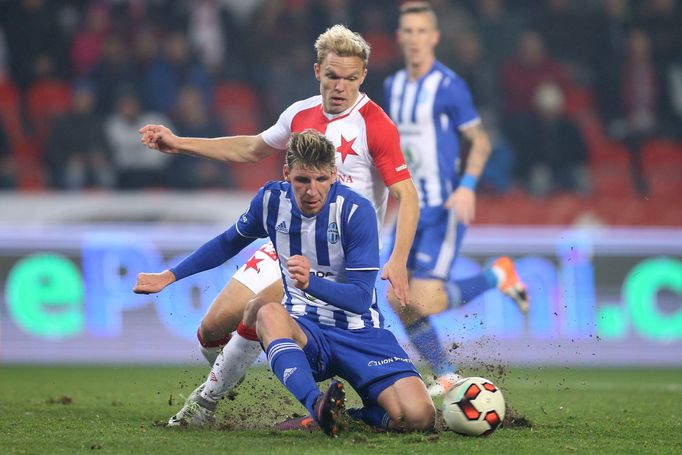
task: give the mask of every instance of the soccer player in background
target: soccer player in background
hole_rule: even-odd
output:
[[[365,196],[373,204],[378,228],[382,227],[389,192],[398,202],[397,233],[391,256],[383,268],[382,278],[389,280],[396,296],[405,305],[408,301],[408,281],[406,263],[416,227],[419,208],[417,193],[402,155],[397,130],[386,114],[359,89],[366,76],[370,47],[362,37],[343,26],[336,25],[320,35],[315,44],[318,59],[313,68],[320,85],[320,95],[294,103],[281,114],[276,124],[257,136],[241,136],[210,139],[176,137],[169,129],[159,125],[148,125],[141,128],[142,142],[151,148],[168,153],[182,153],[231,162],[253,162],[285,149],[291,133],[313,128],[326,135],[336,147],[336,167],[339,180]],[[279,261],[272,244],[267,244],[242,266],[216,298],[201,322],[198,335],[204,353],[212,366],[210,377],[216,378],[201,393],[206,397],[219,398],[234,388],[261,353],[255,330],[240,321],[247,303],[255,298],[262,302],[279,301],[283,298]],[[292,228],[283,224],[282,230]],[[236,329],[236,333],[230,338],[230,333]]]
[[[439,32],[435,13],[428,2],[407,2],[401,6],[396,39],[404,52],[405,67],[385,80],[385,109],[398,127],[402,150],[419,192],[420,204],[419,223],[408,261],[410,273],[410,305],[403,308],[393,294],[389,294],[389,301],[398,314],[412,343],[433,369],[436,379],[429,389],[431,396],[442,395],[459,379],[456,367],[449,361],[429,316],[465,304],[484,292],[496,287],[514,300],[522,312],[527,313],[528,303],[526,288],[519,280],[512,260],[502,256],[481,274],[462,280],[451,280],[450,274],[468,224],[473,220],[475,207],[475,187],[491,151],[490,143],[464,80],[436,59],[435,48],[439,40]],[[458,175],[458,164],[461,157],[459,146],[461,137],[471,147],[463,175]]]
[[[351,416],[375,427],[387,430],[412,431],[433,429],[435,421],[435,410],[421,377],[393,334],[382,327],[383,318],[377,305],[374,285],[379,268],[379,238],[375,208],[368,200],[337,181],[335,160],[336,148],[327,138],[312,129],[291,135],[284,167],[285,182],[267,182],[251,202],[250,207],[231,228],[205,244],[175,267],[160,273],[140,273],[134,291],[140,293],[158,292],[175,281],[222,264],[256,239],[270,237],[281,265],[281,278],[284,283],[283,300],[269,302],[256,308],[256,329],[272,370],[285,387],[302,403],[322,430],[330,436],[338,435],[345,399],[344,384],[333,379],[325,393],[320,392],[316,382],[338,376],[348,381],[362,399],[364,408],[349,410]],[[212,422],[217,402],[202,396],[201,391],[212,382],[210,378],[192,393],[182,410],[170,420],[169,425],[202,425]]]

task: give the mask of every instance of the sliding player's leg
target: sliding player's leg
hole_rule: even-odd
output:
[[[262,291],[276,281],[281,281],[281,274],[276,253],[272,244],[267,243],[254,253],[250,259],[237,270],[231,279],[215,299],[201,322],[198,333],[202,354],[212,366],[218,354],[230,339],[231,333],[237,329],[247,303]]]

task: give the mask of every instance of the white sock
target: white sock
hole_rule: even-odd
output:
[[[502,268],[493,266],[491,269],[494,275],[496,276],[497,280],[497,285],[495,285],[499,288],[504,282],[506,278],[506,274],[504,270]]]
[[[212,367],[216,360],[218,355],[224,346],[220,345],[215,347],[207,347],[201,346],[201,353]]]
[[[232,337],[219,354],[214,364],[201,392],[201,396],[210,401],[217,401],[222,398],[239,383],[245,374],[247,369],[257,360],[262,351],[259,341],[252,341],[242,337],[238,333],[234,333]]]

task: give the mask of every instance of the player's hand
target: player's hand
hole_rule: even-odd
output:
[[[391,258],[389,260],[384,266],[381,277],[382,280],[388,280],[392,287],[395,295],[403,308],[409,304],[409,280],[406,266],[404,264],[400,265],[393,262]]]
[[[287,262],[288,271],[296,287],[302,290],[304,290],[308,288],[310,280],[310,262],[305,256],[295,255],[289,258]]]
[[[179,139],[170,129],[162,125],[147,125],[139,129],[141,136],[141,142],[148,147],[164,153],[174,154],[179,153],[180,148]]]
[[[452,193],[443,206],[448,209],[454,209],[457,219],[461,222],[467,225],[474,220],[475,212],[475,205],[476,199],[475,192],[468,188],[463,187],[459,187]]]
[[[176,278],[170,270],[166,270],[160,273],[139,273],[137,276],[137,281],[135,286],[132,291],[137,294],[150,294],[159,292],[169,285],[175,282]]]

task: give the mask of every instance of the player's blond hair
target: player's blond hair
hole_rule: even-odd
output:
[[[399,10],[399,17],[409,14],[421,13],[425,13],[429,15],[432,21],[434,28],[438,29],[438,23],[437,16],[432,6],[429,2],[423,1],[409,1],[403,4],[402,4]]]
[[[370,52],[370,46],[364,38],[358,33],[353,31],[342,25],[337,24],[328,29],[317,38],[314,46],[317,52],[317,63],[321,64],[329,53],[332,52],[341,57],[358,57],[362,60],[364,68],[367,68]]]
[[[287,145],[286,163],[290,170],[295,164],[309,169],[335,169],[335,160],[336,148],[330,140],[320,133],[312,129],[307,129],[302,132],[292,134]]]

